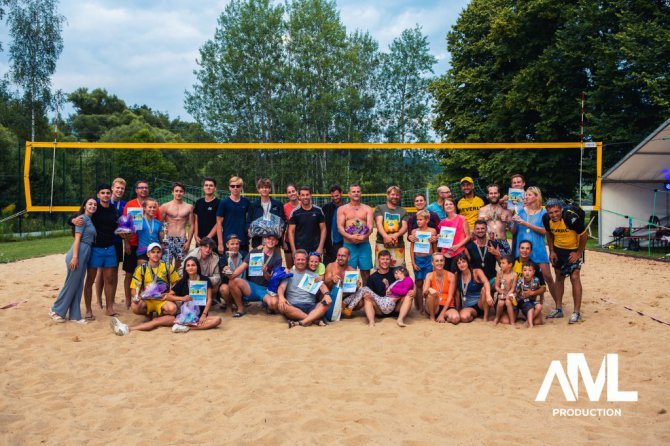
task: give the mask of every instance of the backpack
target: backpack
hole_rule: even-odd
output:
[[[566,223],[569,227],[585,227],[585,211],[579,206],[575,204],[566,204],[563,208],[563,218]]]

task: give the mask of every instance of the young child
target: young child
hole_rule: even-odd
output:
[[[409,275],[409,271],[403,266],[399,266],[395,268],[394,273],[395,281],[389,285],[386,294],[389,298],[394,299],[399,299],[405,297],[410,290],[412,290],[414,284],[413,281]]]
[[[423,289],[423,283],[428,273],[432,272],[432,255],[435,251],[435,242],[437,234],[436,229],[428,227],[430,219],[430,213],[425,209],[417,212],[416,216],[417,228],[412,230],[410,240],[417,240],[414,242],[410,242],[410,257],[412,260],[412,265],[415,272],[416,286],[416,296],[420,296]],[[427,241],[429,245],[428,253],[422,252],[420,253],[416,252],[416,243],[424,243]],[[417,231],[430,233],[429,240],[422,240],[417,238]],[[423,311],[423,299],[416,299],[415,304],[419,311]]]
[[[544,293],[546,286],[540,284],[539,278],[535,276],[537,267],[533,261],[523,263],[522,276],[517,282],[516,287],[517,299],[519,308],[527,319],[528,327],[531,328],[535,325],[541,325],[543,322],[542,307],[541,303],[536,302],[536,298]]]
[[[240,241],[236,234],[230,234],[227,239],[226,244],[226,250],[225,255],[219,258],[219,266],[221,277],[221,284],[219,288],[219,292],[222,298],[221,309],[226,312],[228,302],[232,302],[229,284],[231,275],[242,263],[246,255],[246,252],[240,250]],[[246,278],[246,271],[244,271],[237,277]]]
[[[515,322],[515,315],[514,308],[517,302],[514,298],[515,288],[517,281],[517,275],[513,270],[514,258],[510,255],[501,257],[500,264],[501,270],[498,271],[494,286],[497,296],[496,312],[494,322],[495,326],[499,323],[505,309],[509,318],[508,323],[512,326]]]
[[[163,234],[163,225],[156,217],[159,206],[157,201],[153,198],[148,198],[142,203],[143,211],[143,217],[142,228],[136,232],[138,239],[138,246],[137,253],[139,266],[145,263],[149,260],[147,256],[147,247],[152,243],[159,243],[162,247]]]

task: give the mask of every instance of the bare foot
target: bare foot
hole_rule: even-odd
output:
[[[404,322],[405,321],[399,320],[397,320],[397,324],[399,327],[403,327],[403,328],[407,326]]]

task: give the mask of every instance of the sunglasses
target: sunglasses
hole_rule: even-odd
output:
[[[243,186],[241,185],[229,185],[230,188],[240,188]]]

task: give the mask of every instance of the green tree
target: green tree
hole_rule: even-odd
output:
[[[12,41],[9,48],[10,72],[12,78],[24,91],[31,107],[31,140],[35,141],[35,133],[36,108],[39,103],[44,107],[48,104],[51,98],[50,88],[51,84],[51,76],[56,68],[56,63],[63,48],[63,43],[61,35],[62,25],[65,19],[57,10],[57,0],[27,0],[20,2],[13,2],[8,14],[9,30]]]
[[[567,4],[556,0],[497,0],[493,1],[473,0],[463,12],[447,37],[448,48],[452,56],[451,70],[430,86],[436,100],[434,129],[444,140],[477,142],[562,141],[579,141],[580,106],[579,99],[582,91],[586,92],[587,134],[591,139],[609,141],[639,141],[669,113],[670,84],[668,80],[670,54],[669,15],[670,7],[666,1],[641,1],[617,0],[602,2],[579,1]],[[551,194],[573,196],[578,178],[579,153],[562,151],[488,152],[451,151],[442,158],[446,177],[453,180],[466,173],[506,183],[512,172],[525,172],[532,183]],[[606,162],[611,165],[621,154],[622,149],[606,149]]]
[[[384,135],[387,141],[402,142],[426,142],[430,140],[432,98],[428,90],[434,65],[437,61],[435,57],[431,55],[427,37],[422,32],[421,28],[418,24],[415,28],[403,30],[400,37],[393,40],[389,47],[390,52],[383,55],[381,74],[384,86],[380,114],[384,124]]]
[[[74,107],[75,113],[69,117],[68,124],[71,128],[74,134],[81,140],[94,142],[99,140],[101,136],[115,124],[114,119],[114,115],[124,112],[127,108],[125,102],[120,99],[115,95],[111,95],[104,89],[97,88],[89,92],[87,88],[82,87],[77,89],[68,95],[68,100]]]
[[[218,26],[213,39],[206,42],[200,50],[199,69],[195,71],[197,81],[192,91],[186,93],[185,108],[200,123],[221,141],[247,141],[264,142],[282,139],[281,124],[284,110],[279,106],[285,91],[284,84],[286,65],[283,41],[285,36],[284,9],[281,5],[274,5],[268,0],[232,0],[218,19]]]

